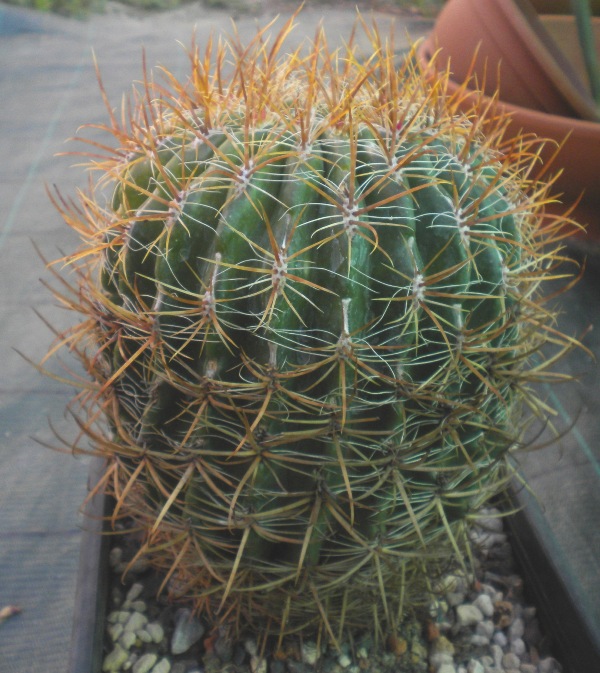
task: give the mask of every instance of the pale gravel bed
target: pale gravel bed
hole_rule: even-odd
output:
[[[475,562],[474,576],[457,570],[447,574],[438,584],[439,598],[431,601],[429,614],[407,620],[397,638],[390,643],[376,645],[368,634],[341,645],[341,651],[318,646],[313,640],[288,640],[277,654],[261,651],[255,638],[233,643],[222,634],[209,634],[201,620],[194,617],[188,607],[170,604],[164,597],[155,598],[160,578],[146,568],[138,566],[123,578],[122,573],[133,550],[114,544],[111,550],[111,597],[106,623],[104,673],[161,673],[563,673],[562,665],[551,655],[534,606],[526,604],[523,579],[517,573],[511,545],[498,510],[485,510],[472,533],[472,549]]]

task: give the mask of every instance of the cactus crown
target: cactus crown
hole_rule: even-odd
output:
[[[291,19],[271,41],[262,30],[248,47],[236,41],[190,50],[191,78],[182,84],[165,70],[166,86],[146,79],[119,121],[113,111],[106,129],[116,140],[116,148],[90,160],[101,179],[76,201],[53,197],[63,217],[84,239],[84,247],[65,261],[77,271],[77,283],[60,298],[85,319],[59,340],[79,355],[93,381],[77,397],[82,432],[109,464],[101,485],[117,498],[113,519],[128,515],[145,534],[140,551],[164,571],[171,593],[191,600],[211,621],[280,634],[318,628],[335,643],[344,629],[371,628],[378,636],[397,628],[405,612],[419,603],[438,571],[466,557],[468,521],[510,478],[509,452],[519,443],[522,403],[544,414],[527,382],[547,378],[548,363],[534,354],[549,341],[565,351],[573,342],[559,334],[539,295],[540,283],[556,275],[562,222],[558,219],[539,229],[549,188],[534,179],[538,141],[504,140],[502,123],[478,109],[464,115],[445,93],[443,77],[431,83],[408,56],[398,67],[392,44],[361,22],[372,48],[362,62],[353,46],[332,53],[321,30],[312,44],[282,56],[282,46],[294,23]]]

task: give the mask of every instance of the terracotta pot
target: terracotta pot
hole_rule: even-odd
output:
[[[538,14],[570,14],[572,10],[571,0],[529,0]],[[591,7],[593,15],[597,16],[600,15],[600,0],[591,0]]]
[[[435,56],[433,67],[443,70],[449,65],[451,76],[449,92],[456,92],[468,82],[475,96],[481,97],[484,104],[489,104],[494,93],[498,88],[497,112],[510,115],[509,133],[529,132],[563,145],[554,162],[554,172],[563,171],[555,184],[554,192],[560,195],[562,204],[555,209],[563,211],[581,198],[573,217],[588,227],[587,241],[600,242],[600,123],[581,117],[585,109],[577,109],[583,99],[591,117],[589,93],[577,99],[583,85],[574,85],[578,94],[574,97],[565,82],[572,77],[571,84],[580,79],[576,73],[577,64],[563,55],[556,57],[560,50],[550,35],[559,36],[574,32],[572,17],[534,17],[531,25],[524,18],[533,18],[518,11],[524,0],[449,0],[440,14],[432,32],[420,46],[418,56],[424,68],[432,67],[431,59]],[[541,156],[547,163],[556,150],[556,145],[548,144]],[[474,100],[465,98],[465,108],[470,108]]]
[[[442,50],[442,56],[451,58],[451,68],[455,81],[461,82],[472,75],[483,92],[489,96],[498,90],[501,100],[513,104],[558,115],[597,120],[597,113],[593,101],[578,72],[552,38],[528,0],[449,0],[438,15],[432,34],[433,43]]]

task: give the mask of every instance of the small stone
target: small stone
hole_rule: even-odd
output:
[[[427,661],[428,655],[427,649],[423,643],[419,639],[414,639],[411,644],[410,653],[410,662],[415,668],[420,667],[421,664]]]
[[[348,668],[352,663],[352,660],[348,654],[342,653],[338,658],[338,664],[344,669]]]
[[[489,644],[489,639],[486,635],[474,634],[469,639],[470,644],[477,647],[483,647]]]
[[[495,644],[491,646],[491,651],[493,659],[494,666],[500,670],[502,662],[503,654],[503,649],[499,646]]]
[[[121,645],[117,644],[104,659],[102,669],[106,673],[114,673],[118,672],[128,659],[128,653]]]
[[[129,618],[124,627],[126,632],[135,632],[145,627],[148,622],[147,618],[144,614],[137,612],[131,612]]]
[[[520,673],[537,673],[538,669],[536,665],[527,663],[522,663],[520,667]]]
[[[135,664],[139,658],[139,655],[135,651],[129,653],[129,657],[125,663],[122,667],[122,671],[130,671]]]
[[[136,600],[142,594],[144,587],[141,583],[134,583],[129,589],[126,595],[125,600],[130,602],[130,603]]]
[[[497,601],[494,605],[494,622],[497,628],[501,629],[508,628],[512,622],[514,617],[513,612],[513,604],[507,601]]]
[[[495,628],[493,622],[490,620],[484,620],[476,625],[475,631],[477,635],[485,636],[489,642],[493,636]]]
[[[268,667],[267,659],[253,654],[250,658],[250,669],[252,673],[267,673]]]
[[[118,587],[112,587],[111,592],[111,605],[116,608],[122,605],[123,599],[122,593]]]
[[[121,562],[123,554],[123,550],[119,547],[113,547],[109,553],[109,564],[112,569],[116,568]]]
[[[128,611],[121,610],[117,610],[109,613],[106,619],[109,624],[119,623],[124,624],[129,619],[130,615]]]
[[[168,658],[164,657],[159,661],[157,662],[152,670],[152,673],[170,673],[171,669],[171,664]]]
[[[131,601],[130,608],[131,609],[138,612],[146,612],[147,608],[147,605],[145,601],[141,600],[137,600],[132,602]]]
[[[256,656],[258,652],[258,645],[256,640],[250,638],[245,640],[244,647],[247,653],[251,656]]]
[[[425,637],[428,642],[432,642],[440,636],[440,630],[438,624],[431,620],[427,620],[425,627]]]
[[[467,673],[484,673],[484,668],[483,664],[479,661],[475,659],[471,659],[468,663],[467,668]]]
[[[508,631],[509,640],[511,641],[517,638],[522,638],[524,634],[525,630],[525,625],[524,620],[520,617],[516,617],[510,625]]]
[[[144,643],[152,643],[153,641],[152,637],[148,631],[147,632],[147,628],[143,628],[145,629],[137,630],[136,634],[140,641]]]
[[[459,605],[456,609],[457,622],[460,627],[467,627],[472,626],[483,620],[483,614],[479,608],[472,604],[465,604],[463,605]]]
[[[437,669],[437,673],[457,673],[456,669],[453,663],[444,663]]]
[[[112,641],[116,642],[122,634],[124,630],[124,625],[121,623],[110,624],[107,628],[107,631]]]
[[[448,639],[441,635],[438,639],[431,644],[429,652],[429,661],[432,667],[437,670],[444,664],[453,664],[453,657],[455,650],[454,646]]]
[[[221,633],[214,643],[214,650],[216,654],[223,663],[229,663],[233,660],[234,649],[232,640],[225,633]]]
[[[492,639],[494,643],[502,648],[506,647],[508,643],[508,640],[505,634],[501,631],[498,631],[494,634]]]
[[[517,639],[512,640],[510,644],[510,651],[520,658],[525,654],[527,649],[524,641],[520,638],[515,638]]]
[[[136,632],[125,629],[119,640],[119,642],[124,649],[129,650],[134,646],[138,638]]]
[[[205,630],[200,621],[192,614],[191,610],[182,607],[175,615],[175,625],[171,641],[171,652],[175,655],[184,653],[200,640]]]
[[[368,649],[364,646],[360,646],[357,650],[357,658],[361,659],[365,659],[365,660],[369,658],[369,654]]]
[[[307,641],[302,644],[301,653],[301,658],[304,663],[314,666],[317,662],[319,658],[320,653],[316,643],[313,641]]]
[[[164,638],[164,630],[161,624],[157,622],[151,622],[146,625],[145,629],[147,633],[151,636],[153,642],[157,643],[157,644],[162,642]]]
[[[462,592],[451,592],[446,595],[446,599],[449,606],[455,608],[460,605],[464,603],[466,597],[466,593]]]
[[[502,666],[506,669],[519,669],[520,665],[520,660],[518,656],[511,652],[507,652],[502,658]]]
[[[395,635],[393,635],[388,638],[388,650],[396,656],[401,656],[405,654],[408,648],[408,642],[403,638],[399,637]]]
[[[478,608],[481,612],[483,616],[489,618],[493,617],[494,613],[494,606],[491,598],[488,594],[482,593],[477,598],[473,603],[474,606]]]
[[[538,669],[539,673],[561,673],[562,668],[558,662],[552,657],[545,657],[539,661],[538,665]]]
[[[153,653],[146,653],[139,658],[134,665],[132,669],[133,673],[150,673],[158,659],[157,655]]]

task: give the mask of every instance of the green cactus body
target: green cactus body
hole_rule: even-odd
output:
[[[82,265],[83,292],[95,298],[76,309],[91,316],[97,351],[83,356],[98,383],[92,395],[110,421],[105,441],[89,430],[97,451],[107,456],[119,507],[147,532],[142,552],[168,573],[173,593],[192,600],[211,620],[284,633],[319,627],[334,641],[343,629],[374,628],[381,635],[397,628],[405,611],[423,600],[431,577],[465,550],[469,518],[506,482],[507,457],[518,438],[521,389],[531,354],[546,337],[537,327],[536,291],[548,258],[537,241],[542,200],[532,195],[522,155],[502,152],[500,127],[489,139],[445,97],[440,83],[429,85],[408,59],[398,75],[391,55],[375,37],[370,63],[362,67],[350,52],[337,60],[318,45],[306,61],[266,52],[260,39],[241,57],[231,83],[177,88],[168,104],[154,106],[155,124],[129,136],[106,171],[114,181],[114,193],[104,221],[88,220],[93,246],[73,260]],[[194,83],[208,77],[197,54],[192,53]]]

